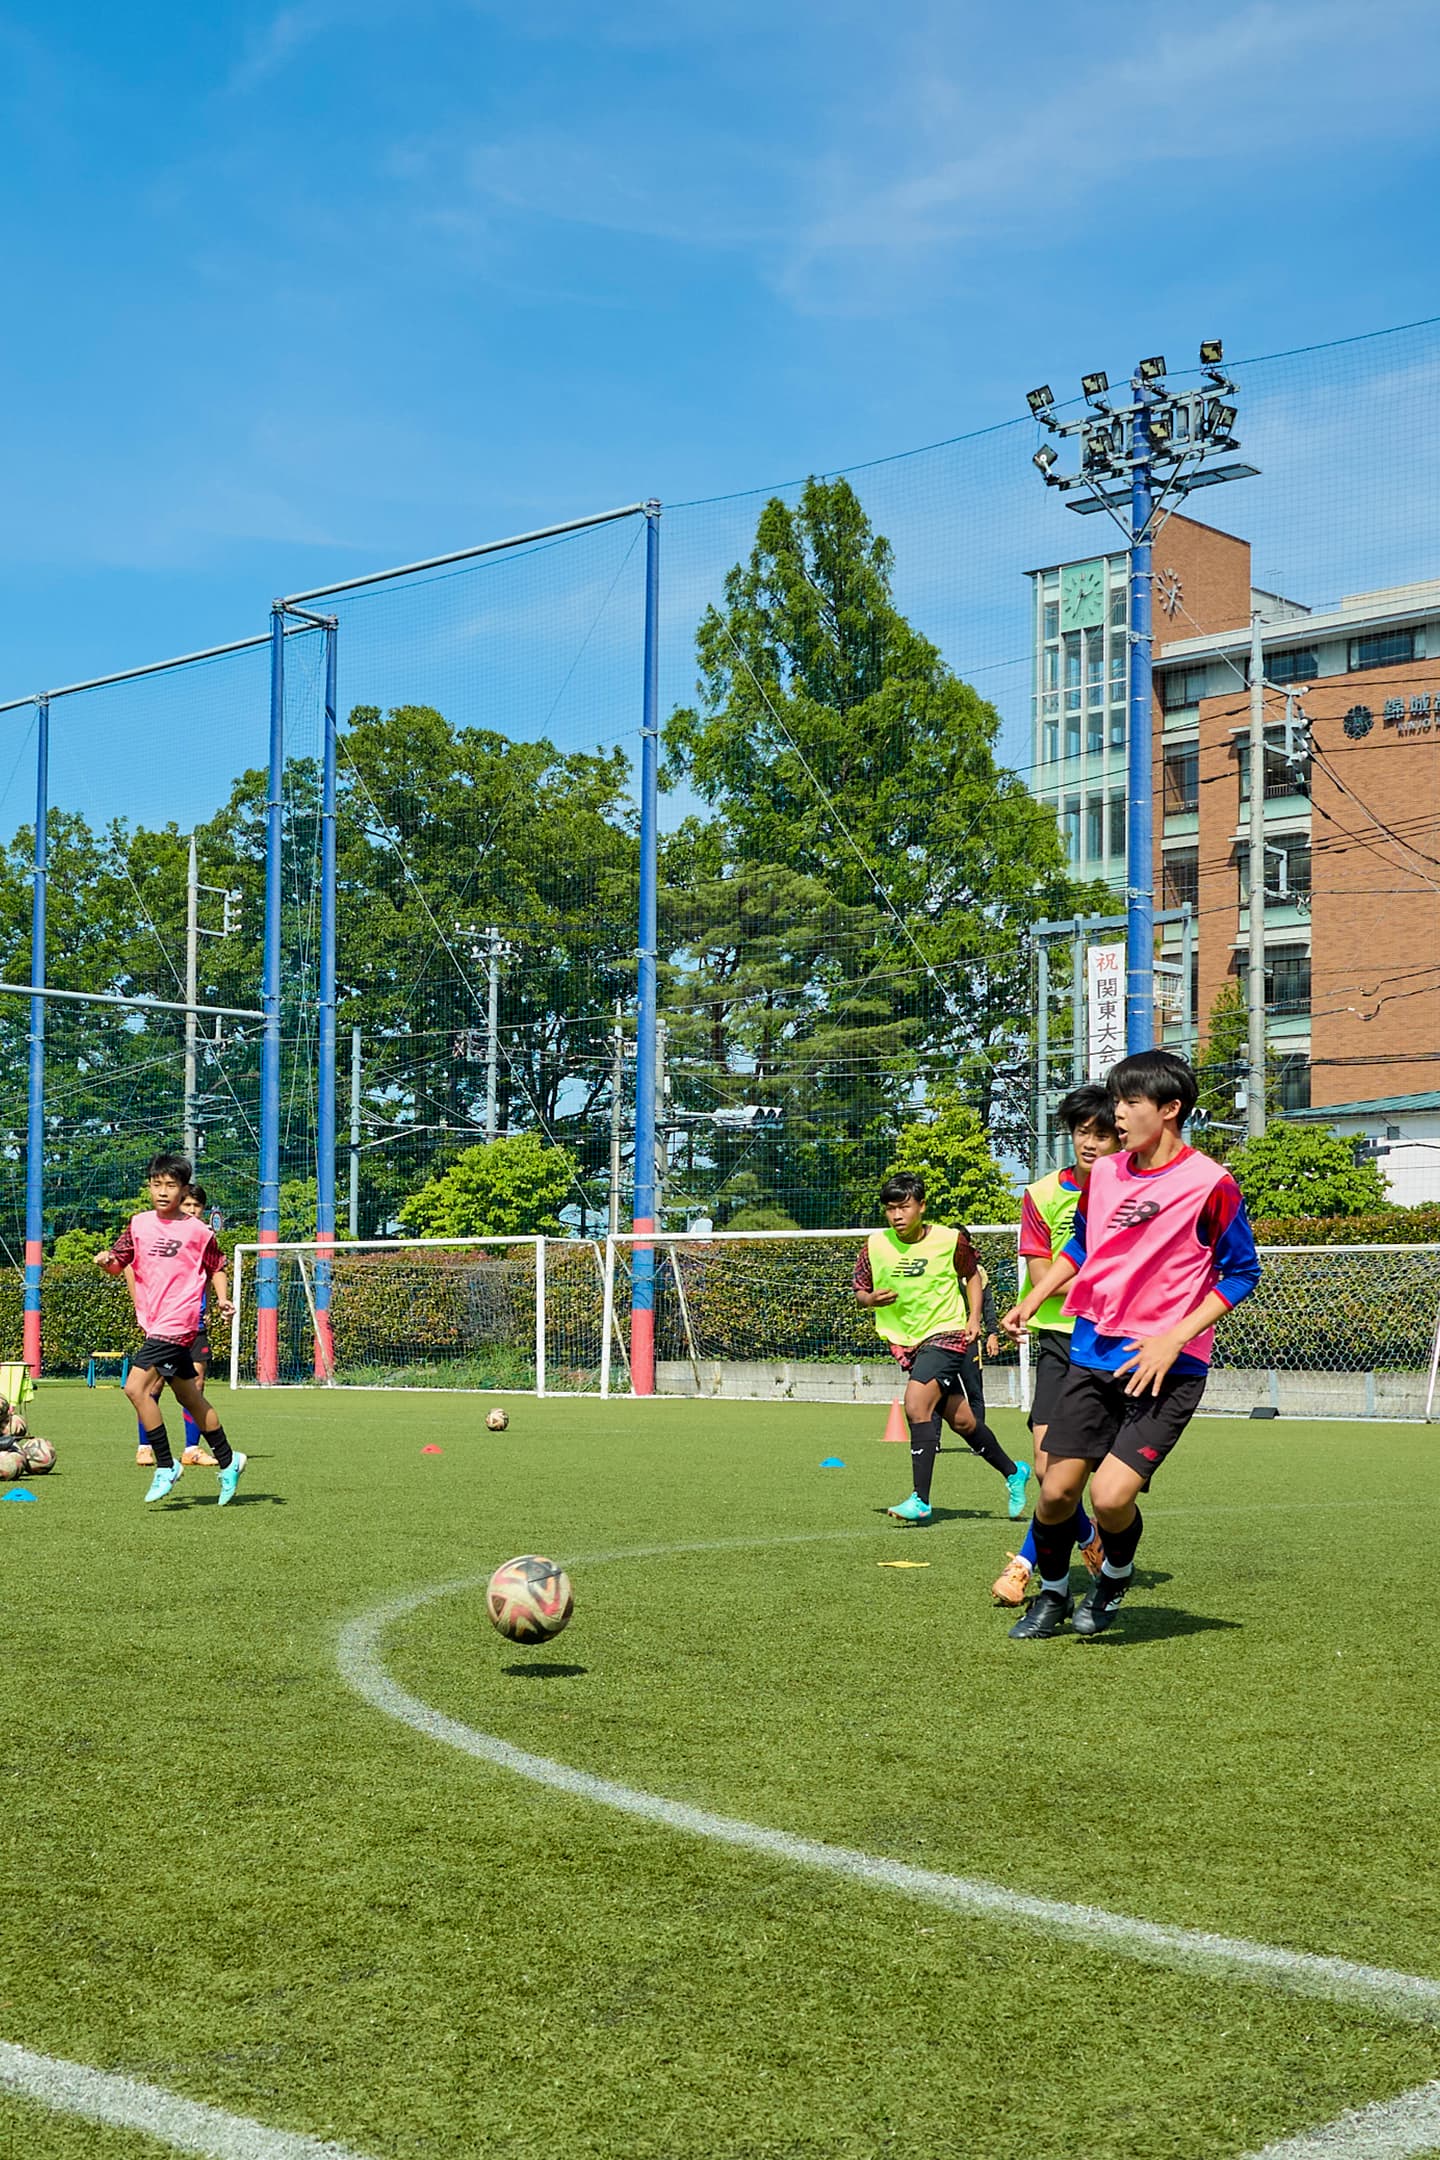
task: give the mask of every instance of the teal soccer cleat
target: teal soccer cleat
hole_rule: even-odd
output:
[[[228,1504],[235,1494],[239,1478],[246,1466],[248,1458],[243,1452],[237,1450],[233,1453],[231,1461],[219,1474],[219,1485],[218,1504],[222,1507]]]
[[[1019,1461],[1013,1474],[1006,1479],[1008,1496],[1008,1515],[1011,1520],[1017,1520],[1025,1511],[1027,1487],[1032,1474],[1032,1466],[1023,1461]]]
[[[932,1512],[931,1506],[919,1498],[918,1494],[912,1491],[911,1495],[903,1502],[887,1510],[891,1518],[902,1523],[913,1526],[927,1523],[931,1520]]]
[[[166,1467],[156,1467],[151,1483],[144,1497],[144,1503],[148,1504],[162,1499],[169,1495],[178,1482],[182,1474],[182,1466],[176,1463]]]

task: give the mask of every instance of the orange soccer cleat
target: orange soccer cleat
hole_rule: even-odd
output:
[[[1092,1525],[1092,1534],[1090,1540],[1080,1548],[1080,1555],[1091,1577],[1099,1580],[1104,1559],[1104,1547],[1098,1525]]]
[[[135,1459],[137,1466],[154,1467],[155,1463],[154,1449],[147,1443],[141,1443],[137,1448]]]
[[[992,1597],[995,1603],[1006,1606],[1017,1607],[1024,1601],[1026,1590],[1032,1571],[1029,1563],[1015,1554],[1009,1554],[1007,1566],[992,1586]]]

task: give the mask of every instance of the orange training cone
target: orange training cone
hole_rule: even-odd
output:
[[[883,1440],[886,1443],[900,1444],[908,1446],[910,1438],[908,1426],[900,1399],[892,1399]]]

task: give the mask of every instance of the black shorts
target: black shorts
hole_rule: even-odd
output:
[[[942,1400],[960,1391],[973,1403],[976,1397],[972,1390],[979,1392],[983,1404],[978,1365],[973,1346],[968,1350],[924,1342],[916,1349],[907,1377],[920,1384],[933,1383],[939,1386]]]
[[[1070,1335],[1068,1330],[1044,1328],[1031,1331],[1032,1404],[1026,1421],[1032,1433],[1036,1426],[1048,1427],[1053,1417],[1060,1390],[1070,1369]]]
[[[196,1361],[211,1359],[213,1353],[207,1330],[203,1327],[189,1346],[192,1358]]]
[[[1112,1374],[1072,1364],[1055,1403],[1044,1447],[1050,1459],[1082,1459],[1095,1463],[1110,1454],[1147,1480],[1170,1453],[1198,1408],[1205,1389],[1205,1374],[1168,1372],[1157,1395],[1128,1396],[1125,1392],[1129,1374]]]
[[[131,1359],[132,1368],[155,1371],[165,1380],[196,1380],[198,1377],[191,1346],[151,1338],[147,1338]]]

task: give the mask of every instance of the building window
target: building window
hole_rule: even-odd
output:
[[[1043,665],[1043,688],[1048,693],[1059,692],[1059,648],[1053,646],[1045,649]]]
[[[1267,947],[1265,955],[1265,1005],[1270,1012],[1290,1016],[1308,1014],[1311,1006],[1311,955],[1306,945],[1282,945]],[[1244,995],[1248,981],[1248,953],[1242,952],[1237,955],[1236,966],[1237,977]]]
[[[1043,638],[1047,641],[1057,638],[1059,633],[1059,609],[1058,602],[1046,602],[1043,607]]]
[[[1269,909],[1308,903],[1311,890],[1311,864],[1310,841],[1308,834],[1290,834],[1266,843],[1265,884],[1265,907]],[[1248,905],[1250,890],[1249,848],[1241,852],[1238,859],[1239,899],[1242,906]]]
[[[1284,726],[1266,726],[1265,733],[1266,767],[1264,793],[1265,800],[1310,793],[1311,762],[1308,754],[1293,761],[1287,759]],[[1242,810],[1249,802],[1249,741],[1243,736],[1236,739],[1235,748]]]
[[[1277,1084],[1280,1106],[1283,1112],[1290,1113],[1311,1107],[1310,1066],[1308,1055],[1294,1052],[1278,1059]]]
[[[1067,710],[1079,711],[1081,690],[1081,641],[1079,632],[1068,632],[1064,639],[1064,684]]]
[[[1079,863],[1081,834],[1080,819],[1080,804],[1078,798],[1068,798],[1065,803],[1062,819],[1062,829],[1067,861],[1072,868]]]
[[[1193,907],[1198,906],[1198,849],[1167,850],[1163,857],[1163,904],[1165,909],[1177,909],[1188,903]]]
[[[1126,849],[1127,813],[1127,795],[1123,789],[1112,791],[1109,801],[1109,842],[1111,855],[1123,857]]]
[[[1092,862],[1100,862],[1104,856],[1104,797],[1096,795],[1088,798],[1086,808],[1086,858]]]
[[[1199,748],[1197,743],[1165,751],[1163,763],[1163,803],[1165,816],[1197,812],[1199,807]]]
[[[1264,670],[1267,680],[1276,686],[1312,681],[1319,672],[1317,652],[1313,649],[1292,649],[1278,651],[1266,656]]]
[[[1127,743],[1126,708],[1122,705],[1113,705],[1110,714],[1110,745],[1113,750],[1124,751]]]
[[[1162,708],[1166,713],[1195,706],[1206,693],[1208,669],[1203,666],[1168,670],[1161,679],[1161,696]]]
[[[1415,631],[1407,629],[1359,636],[1349,639],[1348,667],[1351,672],[1386,666],[1408,664],[1422,655],[1417,652]]]
[[[1081,740],[1081,717],[1078,709],[1072,710],[1067,709],[1065,717],[1065,754],[1067,758],[1078,758],[1080,754]]]
[[[1112,586],[1110,598],[1110,620],[1112,631],[1124,632],[1127,627],[1128,601],[1128,584],[1123,581]]]

